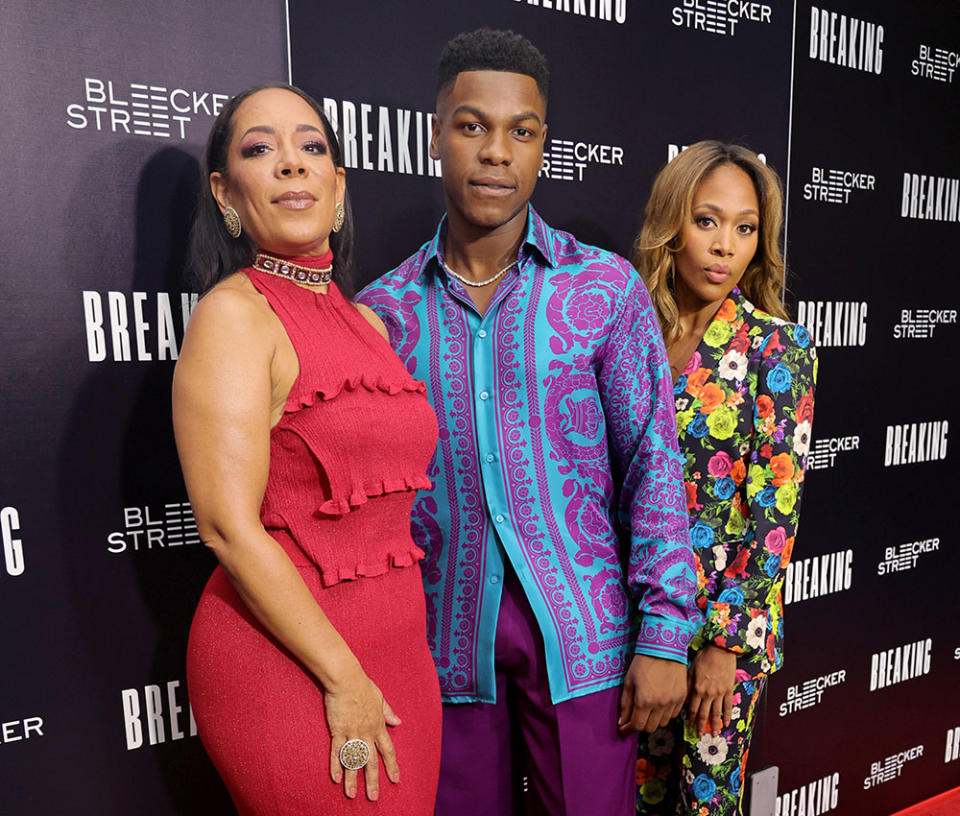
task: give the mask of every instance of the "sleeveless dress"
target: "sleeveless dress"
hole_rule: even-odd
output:
[[[365,671],[404,722],[389,730],[398,756],[400,783],[389,782],[381,764],[379,802],[367,802],[361,773],[355,800],[349,800],[329,776],[330,739],[320,684],[251,614],[219,565],[198,603],[188,643],[187,674],[190,699],[201,740],[230,792],[239,813],[266,816],[350,814],[425,816],[432,813],[439,771],[441,718],[438,678],[427,644],[425,603],[419,564],[424,555],[410,537],[410,512],[417,489],[431,487],[425,473],[437,441],[438,426],[421,382],[412,379],[388,344],[332,283],[324,295],[251,268],[244,271],[281,320],[299,359],[300,369],[278,424],[271,430],[269,474],[260,516],[264,528],[285,550],[326,615],[353,651]]]

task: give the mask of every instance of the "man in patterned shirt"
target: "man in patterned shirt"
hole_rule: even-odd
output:
[[[453,38],[441,54],[430,154],[441,161],[446,213],[434,237],[404,263],[366,288],[358,298],[385,320],[393,346],[414,376],[425,381],[440,424],[440,443],[429,473],[436,489],[419,495],[412,515],[414,537],[427,553],[423,568],[430,640],[445,702],[441,775],[436,812],[439,816],[525,812],[614,816],[634,812],[636,732],[664,725],[680,710],[686,691],[686,647],[702,622],[693,602],[696,588],[669,370],[654,309],[639,276],[626,260],[548,227],[529,204],[543,158],[548,73],[544,56],[516,33],[480,30]],[[525,795],[518,784],[525,774],[531,783]]]

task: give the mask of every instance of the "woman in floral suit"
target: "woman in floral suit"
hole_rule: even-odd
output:
[[[780,668],[783,631],[781,589],[795,540],[813,413],[816,355],[805,328],[787,322],[782,302],[784,266],[778,242],[783,217],[779,177],[746,148],[707,141],[694,144],[665,167],[655,181],[633,257],[658,311],[674,379],[678,431],[699,581],[698,602],[706,622],[691,644],[688,697],[683,711],[670,725],[642,738],[637,767],[637,813],[664,816],[680,813],[711,816],[739,813],[744,772],[757,703],[769,674]]]

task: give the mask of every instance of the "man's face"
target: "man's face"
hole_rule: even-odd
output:
[[[469,71],[458,74],[453,84],[441,90],[432,124],[431,157],[441,160],[443,184],[448,212],[474,226],[494,230],[516,218],[525,218],[525,208],[534,188],[541,165],[546,131],[545,117],[546,105],[532,76],[500,71]]]

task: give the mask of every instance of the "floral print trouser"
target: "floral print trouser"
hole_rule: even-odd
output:
[[[695,723],[687,723],[686,708],[668,725],[648,735],[641,732],[636,774],[637,788],[637,813],[643,816],[729,816],[741,813],[742,786],[757,705],[768,677],[764,674],[753,676],[741,669],[738,660],[737,679],[733,695],[733,714],[730,725],[717,736],[707,734],[698,738]]]

